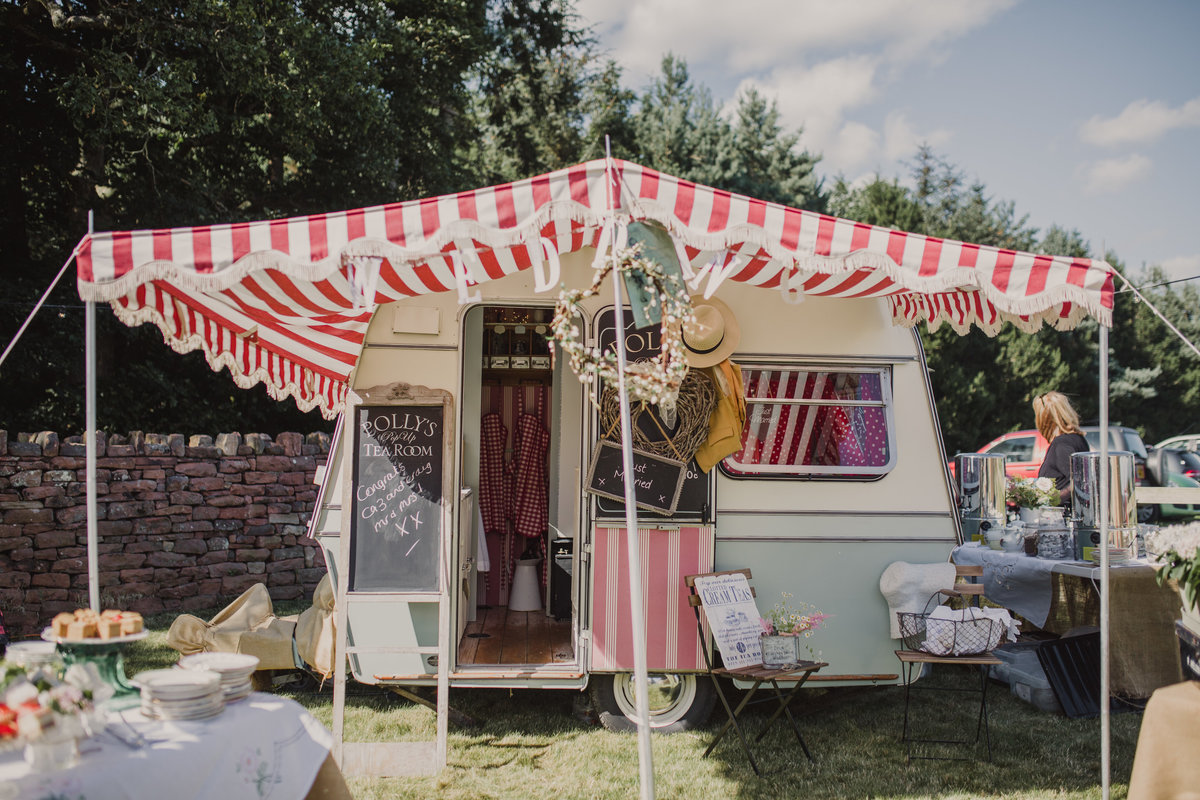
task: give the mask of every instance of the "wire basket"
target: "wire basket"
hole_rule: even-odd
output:
[[[939,593],[935,593],[927,603],[925,612],[897,612],[900,633],[906,649],[938,656],[964,656],[981,654],[997,646],[1005,628],[992,619],[984,617],[963,620],[931,617],[933,611],[938,605]]]

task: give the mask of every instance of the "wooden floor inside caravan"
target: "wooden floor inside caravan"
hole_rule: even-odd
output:
[[[465,634],[459,645],[458,654],[458,666],[483,665],[518,665],[564,663],[572,663],[574,659],[571,637],[571,625],[569,620],[557,621],[542,611],[529,612],[511,611],[502,606],[478,608],[476,620],[467,624]]]

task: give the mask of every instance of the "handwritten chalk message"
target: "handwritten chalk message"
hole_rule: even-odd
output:
[[[687,467],[681,462],[634,449],[632,453],[633,461],[633,481],[636,506],[668,515],[673,514],[677,506]],[[624,502],[624,467],[621,445],[603,439],[597,444],[588,475],[587,490],[595,494]]]
[[[676,507],[671,515],[676,519],[700,520],[705,521],[711,520],[710,488],[710,473],[702,472],[693,458],[685,467],[684,476],[678,501]],[[597,509],[600,516],[607,517],[622,517],[624,513],[623,499],[598,496]]]
[[[696,590],[701,599],[706,618],[725,667],[730,669],[760,664],[762,660],[761,639],[762,630],[757,606],[745,575],[740,573],[700,577],[695,578]]]
[[[435,591],[438,587],[437,559],[442,531],[442,493],[443,407],[439,406],[359,406],[356,412],[350,587],[356,591]]]

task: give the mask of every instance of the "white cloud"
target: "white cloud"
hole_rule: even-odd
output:
[[[1087,143],[1103,146],[1113,146],[1136,143],[1148,143],[1156,140],[1170,131],[1181,128],[1200,127],[1200,96],[1174,108],[1159,100],[1139,99],[1129,104],[1115,117],[1105,119],[1095,115],[1080,127],[1080,138]]]
[[[893,113],[880,129],[853,115],[879,100],[900,75],[901,67],[918,59],[938,61],[947,43],[990,21],[1019,0],[922,0],[856,0],[852,2],[800,0],[579,0],[575,8],[585,21],[594,25],[610,55],[624,68],[627,85],[640,86],[658,74],[662,57],[669,52],[686,60],[695,80],[713,89],[716,101],[730,103],[749,86],[777,102],[783,126],[788,129],[803,128],[802,146],[823,156],[822,168],[832,172],[874,167],[897,156],[909,157],[919,143],[943,144],[951,135],[945,130],[918,131],[900,114]]]
[[[822,0],[754,0],[732,3],[727,0],[580,0],[575,8],[585,21],[595,24],[615,59],[630,72],[634,84],[654,75],[665,52],[675,53],[694,65],[702,62],[721,66],[737,79],[780,65],[796,67],[830,52],[881,52],[890,62],[937,57],[940,45],[984,24],[1018,0],[977,0],[968,4],[955,0],[925,0],[919,4],[904,0],[857,0],[851,3]]]
[[[876,59],[866,57],[846,57],[819,63],[812,67],[783,66],[770,72],[766,76],[744,79],[738,89],[738,94],[751,86],[777,102],[783,124],[790,129],[803,126],[806,146],[823,150],[841,126],[847,111],[866,104],[875,98]]]
[[[846,172],[863,168],[876,160],[879,149],[880,135],[868,126],[855,122],[847,122],[839,130],[834,140],[821,150],[823,157],[822,166],[825,172]]]
[[[1148,176],[1152,168],[1151,159],[1136,153],[1124,157],[1100,160],[1082,169],[1085,189],[1093,193],[1106,193],[1120,190]]]
[[[952,137],[946,129],[917,130],[900,111],[889,114],[880,132],[859,121],[848,119],[854,110],[877,99],[876,79],[878,60],[865,57],[849,57],[822,62],[809,69],[781,69],[773,71],[764,79],[747,79],[738,87],[737,95],[751,87],[777,102],[783,125],[789,129],[803,128],[801,146],[822,156],[823,171],[850,173],[888,161],[911,157],[922,142],[939,147]]]
[[[889,160],[900,160],[913,157],[919,145],[927,144],[935,148],[942,146],[952,138],[951,133],[944,129],[935,129],[923,132],[916,130],[901,112],[892,112],[884,122],[884,156]]]

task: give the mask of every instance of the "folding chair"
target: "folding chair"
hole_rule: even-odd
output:
[[[989,650],[978,654],[958,656],[949,655],[941,656],[917,650],[896,650],[896,655],[901,663],[904,674],[905,702],[902,736],[906,746],[906,762],[913,759],[956,760],[971,760],[971,755],[952,756],[912,755],[912,744],[976,745],[983,733],[989,763],[992,757],[986,700],[990,667],[1003,663]],[[980,680],[979,689],[951,687],[922,687],[929,691],[948,691],[970,694],[979,693],[980,699],[975,735],[973,739],[939,739],[914,737],[910,720],[910,701],[912,684],[927,664],[964,666],[978,668]],[[974,597],[977,605],[984,592],[983,583],[956,583],[955,588],[939,590],[939,594],[949,597]],[[956,565],[956,578],[979,577],[983,576],[983,567],[978,565]]]
[[[707,668],[719,699],[727,714],[727,720],[702,755],[707,758],[731,727],[736,732],[755,775],[761,775],[739,718],[763,683],[770,685],[778,705],[754,741],[759,742],[773,723],[781,716],[786,716],[803,751],[809,760],[813,759],[789,706],[809,677],[828,665],[824,662],[804,661],[778,668],[764,666],[759,655],[756,663],[743,663],[747,658],[743,651],[761,652],[758,640],[760,625],[757,615],[752,621],[752,627],[743,624],[745,635],[737,639],[738,651],[730,660],[739,663],[734,667],[714,667],[703,620],[708,619],[710,630],[722,625],[723,621],[713,619],[713,604],[706,605],[696,579],[731,577],[726,579],[743,588],[752,606],[754,591],[749,585],[751,574],[749,568],[685,576],[684,581],[689,590],[689,602],[696,616],[698,631]],[[735,709],[731,705],[722,688],[720,677],[751,682],[752,686]],[[779,685],[780,681],[795,682],[786,693]],[[718,638],[715,634],[713,640],[714,646]]]

